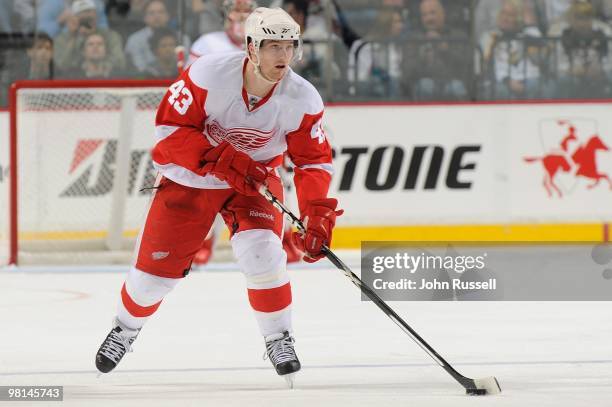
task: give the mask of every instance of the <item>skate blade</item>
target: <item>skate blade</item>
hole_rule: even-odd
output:
[[[285,380],[289,389],[293,389],[294,387],[294,379],[296,374],[294,373],[289,373],[291,374],[283,375],[283,377]]]

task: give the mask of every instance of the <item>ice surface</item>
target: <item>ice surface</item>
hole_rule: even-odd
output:
[[[222,271],[192,273],[169,295],[134,344],[134,353],[128,354],[115,371],[97,379],[94,363],[95,352],[110,328],[125,273],[114,268],[83,271],[48,269],[44,272],[0,271],[0,385],[64,385],[64,405],[69,406],[315,406],[527,406],[612,406],[612,321],[609,302],[394,302],[390,305],[460,372],[469,377],[497,376],[504,393],[489,397],[471,397],[373,304],[361,301],[359,292],[344,275],[332,268],[295,268],[290,271],[294,293],[294,323],[297,351],[303,365],[293,390],[287,390],[284,379],[277,377],[268,361],[262,360],[264,347],[248,304],[243,276],[230,266]],[[59,404],[36,402],[36,406]]]

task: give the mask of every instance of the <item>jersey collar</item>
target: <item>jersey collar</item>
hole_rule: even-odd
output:
[[[248,61],[248,57],[245,57],[243,64],[242,73],[243,80],[242,91],[242,97],[246,107],[248,111],[253,111],[257,109],[268,101],[271,97],[276,87],[280,81],[273,85],[270,91],[251,108],[249,103],[248,96],[247,92],[244,86],[244,79],[247,65]]]

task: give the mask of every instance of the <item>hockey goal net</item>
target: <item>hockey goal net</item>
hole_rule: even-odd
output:
[[[32,81],[15,83],[12,87],[10,104],[11,138],[11,170],[8,243],[9,263],[16,264],[47,263],[54,264],[82,262],[106,264],[130,262],[134,244],[146,210],[156,175],[149,153],[154,141],[154,120],[156,109],[170,83],[164,81]]]

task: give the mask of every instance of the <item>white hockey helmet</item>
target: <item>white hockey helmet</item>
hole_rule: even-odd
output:
[[[281,8],[272,8],[258,7],[250,14],[245,23],[245,43],[248,54],[248,45],[251,41],[254,46],[255,54],[259,55],[259,49],[263,40],[294,40],[294,60],[300,60],[302,56],[302,45],[300,27],[290,15]]]

